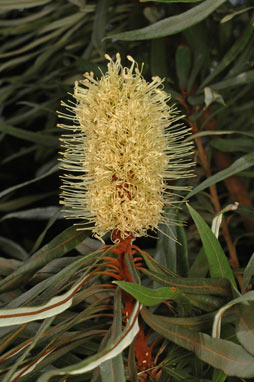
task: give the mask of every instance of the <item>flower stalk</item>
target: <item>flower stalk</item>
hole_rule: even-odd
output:
[[[135,282],[127,263],[127,255],[137,271],[142,265],[143,257],[148,255],[132,244],[136,237],[148,235],[148,230],[157,230],[160,223],[168,224],[172,223],[166,209],[176,203],[175,190],[185,190],[189,187],[172,186],[172,181],[192,175],[192,142],[183,140],[190,131],[179,122],[182,117],[174,106],[169,105],[170,97],[163,89],[163,80],[155,76],[150,83],[143,78],[142,71],[132,57],[127,56],[131,67],[123,67],[118,53],[114,62],[107,54],[108,70],[99,80],[94,78],[94,73],[85,73],[84,80],[76,82],[74,92],[75,103],[62,104],[70,114],[60,113],[60,117],[69,119],[73,124],[60,124],[59,126],[71,132],[61,137],[63,149],[61,167],[67,172],[63,177],[61,200],[66,212],[66,217],[81,219],[80,229],[92,228],[93,234],[100,238],[110,231],[112,241],[117,244],[105,248],[111,248],[111,254],[103,258],[105,269],[98,273],[114,279]],[[154,344],[148,345],[149,335],[144,333],[143,320],[139,316],[139,328],[134,347],[140,381],[145,381],[150,376],[158,380],[161,372],[152,353]],[[127,323],[135,305],[135,298],[122,290],[123,316],[123,324]]]

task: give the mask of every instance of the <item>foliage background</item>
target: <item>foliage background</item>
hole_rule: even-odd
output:
[[[253,287],[254,262],[252,257],[254,236],[253,177],[254,117],[253,106],[254,54],[253,1],[221,1],[217,8],[210,0],[191,2],[168,1],[150,2],[103,0],[94,1],[76,0],[30,0],[8,1],[0,0],[0,56],[1,86],[0,93],[1,107],[0,136],[1,145],[0,172],[0,277],[0,302],[2,306],[16,307],[21,305],[40,304],[65,290],[66,285],[60,281],[59,272],[83,256],[101,247],[96,240],[88,238],[86,234],[76,234],[71,222],[63,220],[58,204],[59,178],[57,163],[59,146],[56,110],[60,109],[60,100],[66,100],[75,80],[80,79],[85,71],[93,71],[100,77],[98,66],[105,72],[105,52],[112,56],[119,52],[123,58],[129,53],[138,62],[144,62],[143,76],[148,79],[155,75],[165,78],[165,88],[186,116],[185,121],[192,127],[196,144],[196,177],[187,181],[194,189],[189,198],[191,205],[210,225],[216,212],[237,200],[241,206],[234,212],[227,213],[223,222],[219,240],[231,264],[241,292],[250,291]],[[89,340],[83,338],[59,347],[58,354],[39,368],[35,378],[50,365],[59,368],[72,364],[97,351],[102,338],[111,326],[112,299],[110,294],[102,298],[99,283],[112,282],[98,277],[87,292],[79,293],[85,302],[68,311],[47,326],[52,327],[87,310],[84,322],[73,329],[77,335],[85,331],[90,335]],[[184,277],[206,277],[209,266],[201,250],[200,234],[184,205],[180,216],[186,223],[184,231],[173,228],[183,246],[179,247],[175,242],[159,234],[159,240],[145,239],[137,241],[138,245],[154,255],[158,263]],[[228,377],[199,359],[191,352],[169,342],[164,343],[155,350],[163,352],[159,361],[163,363],[163,373],[159,381],[179,381],[187,379],[195,381],[241,381],[240,377]],[[35,335],[39,327],[37,322],[27,325],[18,335],[18,327],[1,328],[3,354]],[[46,347],[41,337],[21,363],[31,362]],[[198,20],[198,11],[188,18],[188,12],[203,3],[212,12]],[[232,323],[224,326],[223,337],[237,343]],[[14,359],[3,362],[0,371],[7,382],[6,371],[19,360],[19,354]],[[48,286],[40,287],[40,283],[49,280],[52,275],[56,277],[58,287]],[[68,378],[68,381],[90,380],[91,374]],[[98,306],[90,305],[94,289],[100,298]],[[159,286],[149,278],[144,278],[145,285],[154,288]],[[180,15],[180,27],[174,26],[172,17]],[[65,327],[62,331],[69,340],[73,332]],[[212,309],[217,309],[235,296],[228,297]],[[70,287],[77,278],[78,271],[67,282]],[[164,306],[160,305],[156,313],[164,314]],[[36,260],[32,263],[28,261],[34,253]],[[184,317],[192,314],[178,311]],[[18,380],[31,380],[29,375]],[[143,33],[138,29],[148,27]],[[127,364],[127,352],[123,360]],[[161,23],[165,18],[166,26]]]

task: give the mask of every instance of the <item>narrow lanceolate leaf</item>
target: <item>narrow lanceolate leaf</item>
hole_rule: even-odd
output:
[[[223,382],[227,379],[227,375],[221,370],[215,369],[213,371],[213,377],[212,381],[215,382]]]
[[[74,248],[81,242],[89,235],[89,231],[76,231],[75,227],[69,227],[64,231],[57,236],[49,243],[44,246],[40,249],[30,258],[17,270],[4,279],[0,281],[0,293],[6,290],[14,287],[19,284],[23,278],[27,273],[34,272],[42,267],[54,259],[62,256]]]
[[[49,351],[47,351],[47,353],[42,356],[34,362],[29,366],[22,367],[19,371],[15,373],[10,381],[10,382],[14,382],[18,381],[18,379],[33,371],[39,363],[43,361],[43,359],[47,357],[53,350]],[[3,382],[5,382],[4,380]]]
[[[209,268],[208,269],[208,264],[206,256],[204,250],[204,248],[202,247],[197,255],[195,260],[191,267],[190,268],[188,275],[188,278],[197,277],[206,278]]]
[[[48,3],[52,0],[10,0],[0,0],[0,8],[3,8],[3,10],[10,10],[20,8],[29,8],[47,4]]]
[[[186,199],[188,199],[201,191],[202,191],[208,187],[221,181],[227,178],[240,172],[245,170],[254,165],[254,153],[250,152],[249,154],[245,155],[238,159],[230,166],[228,168],[217,173],[200,184],[189,193],[186,197]]]
[[[124,369],[123,357],[121,353],[115,357],[104,362],[100,366],[100,373],[102,382],[110,382],[108,381],[117,382],[126,382],[125,376]],[[108,341],[107,345],[110,345],[114,340],[116,338],[121,335],[122,329],[122,316],[121,307],[122,309],[121,300],[121,291],[118,287],[115,294],[114,303],[114,313],[113,317],[114,317],[111,330],[111,336]]]
[[[182,225],[178,225],[180,226],[176,226],[176,231],[177,237],[181,245],[177,245],[176,249],[177,251],[177,273],[181,276],[187,276],[189,269],[189,261],[188,244],[187,237],[184,229]],[[180,217],[178,216],[178,217],[180,221]]]
[[[220,244],[218,240],[212,232],[211,230],[204,220],[192,207],[187,204],[190,213],[196,225],[199,232],[200,236],[206,255],[209,266],[209,272],[213,278],[227,278],[236,288],[236,284],[233,273],[231,268]]]
[[[181,290],[174,287],[168,287],[156,289],[151,289],[138,284],[130,283],[123,281],[118,281],[114,283],[116,283],[123,289],[144,305],[149,306],[153,306],[161,303],[167,300],[172,300],[178,302],[176,303],[184,304],[186,308],[189,307],[194,306],[200,309],[208,312],[216,310],[223,305],[223,300],[219,297],[207,295],[200,295],[188,293],[183,293]]]
[[[252,302],[245,306],[241,305],[241,312],[240,319],[238,325],[236,329],[236,334],[237,338],[242,345],[248,352],[254,356],[254,303]]]
[[[58,165],[59,164],[55,165],[46,172],[41,175],[30,180],[24,182],[17,185],[12,186],[0,192],[0,198],[5,196],[19,189],[36,182],[45,178],[46,177],[51,175],[57,171],[58,171]]]
[[[31,354],[32,350],[36,345],[39,341],[45,332],[50,326],[55,318],[54,316],[43,321],[40,327],[37,331],[32,341],[28,347],[19,357],[12,365],[8,372],[4,377],[3,382],[12,382],[18,381],[18,377],[22,376],[28,373],[34,369],[37,363],[33,363],[30,369],[29,367],[28,369],[27,365],[23,368],[18,368],[23,365],[28,355]]]
[[[12,258],[23,261],[27,259],[28,257],[28,253],[18,244],[16,242],[4,237],[0,236],[0,245],[1,251],[2,251],[6,253]]]
[[[168,325],[177,326],[197,331],[202,331],[202,330],[206,331],[211,328],[212,328],[213,320],[213,319],[215,315],[216,314],[213,312],[207,313],[200,316],[188,317],[176,317],[164,316],[158,315],[157,317],[163,322]],[[239,317],[239,313],[240,312],[231,310],[230,312],[225,318],[226,321],[232,323],[232,322],[236,322]]]
[[[141,314],[144,320],[151,328],[164,337],[184,348],[194,352],[200,359],[216,368],[224,371],[229,376],[235,376],[243,378],[249,378],[254,376],[254,357],[241,346],[227,340],[217,339],[213,338],[206,334],[194,331],[174,325],[170,325],[162,320],[160,316],[152,314],[144,307]]]
[[[221,321],[223,314],[229,309],[233,306],[240,303],[246,304],[249,301],[254,301],[254,291],[251,291],[231,301],[221,308],[218,311],[215,316],[213,325],[212,336],[218,338],[220,337]]]
[[[100,352],[93,356],[89,357],[83,361],[75,365],[62,369],[51,371],[44,374],[38,379],[38,382],[45,382],[49,381],[52,376],[59,375],[75,375],[85,373],[94,369],[99,366],[104,362],[113,358],[122,353],[123,350],[132,343],[139,330],[138,319],[139,312],[142,306],[137,302],[134,307],[133,311],[128,322],[126,326],[119,336],[118,336],[112,341],[113,342]]]
[[[247,287],[252,277],[253,275],[254,277],[254,253],[253,253],[248,263],[246,268],[245,269],[243,276],[242,287],[244,291]]]
[[[191,66],[191,51],[189,47],[184,45],[179,45],[176,51],[176,55],[175,59],[177,76],[178,76],[179,85],[181,89],[187,86],[187,83]]]
[[[152,306],[158,304],[162,302],[171,299],[185,303],[189,302],[187,298],[179,289],[167,287],[155,289],[148,288],[138,284],[131,283],[124,281],[114,281],[114,283],[121,287],[124,290],[130,294],[136,299],[143,304],[147,306]]]
[[[202,22],[198,24],[187,29],[183,32],[184,36],[188,43],[188,46],[191,48],[193,56],[192,61],[192,65],[191,72],[188,79],[187,91],[190,93],[194,83],[199,73],[205,69],[208,63],[209,48],[207,32],[208,32],[205,22]]]
[[[242,85],[247,85],[254,81],[254,70],[249,70],[249,71],[241,73],[234,77],[229,78],[214,84],[211,84],[211,87],[216,91]]]
[[[246,30],[241,38],[238,38],[235,43],[225,55],[220,62],[207,78],[204,81],[201,85],[200,88],[201,89],[209,83],[210,83],[213,78],[214,78],[230,64],[241,52],[245,47],[249,41],[253,33],[254,27],[254,26],[251,22],[246,29]]]
[[[87,276],[67,292],[62,295],[54,297],[47,303],[43,305],[39,306],[28,307],[24,307],[12,309],[0,309],[0,327],[21,324],[33,321],[40,319],[45,319],[45,318],[54,316],[64,311],[70,307],[72,303],[73,298],[79,289],[82,287],[89,277]]]
[[[241,138],[236,138],[226,139],[220,138],[216,138],[212,139],[209,143],[210,145],[218,150],[226,152],[236,152],[236,151],[248,153],[252,151],[254,146],[254,140],[249,138]]]
[[[140,0],[140,2],[147,2],[152,1],[157,2],[172,3],[188,3],[199,2],[203,0]]]
[[[193,294],[212,295],[230,296],[231,294],[230,282],[226,279],[215,279],[202,277],[196,278],[193,277],[189,278],[171,277],[155,272],[151,272],[144,268],[139,269],[145,274],[163,286],[167,286],[173,288],[177,288],[187,294],[189,293]]]
[[[111,38],[128,41],[142,40],[162,37],[178,33],[198,23],[204,19],[212,13],[216,9],[227,0],[207,0],[183,13],[179,15],[170,17],[153,24],[144,28],[139,29],[127,32],[120,33],[108,36],[107,38]]]
[[[98,0],[96,4],[95,16],[93,26],[93,30],[91,39],[94,46],[95,47],[102,53],[104,52],[105,44],[106,43],[102,41],[105,36],[105,33],[107,24],[109,4],[109,0]]]
[[[19,296],[10,302],[6,308],[11,309],[19,308],[28,304],[29,304],[37,298],[39,293],[43,297],[47,298],[48,293],[54,293],[55,288],[65,288],[68,282],[79,269],[86,266],[86,273],[84,276],[84,278],[90,274],[92,278],[93,274],[93,268],[101,259],[101,258],[106,252],[102,253],[98,255],[98,252],[93,252],[92,254],[82,257],[75,261],[74,260],[68,265],[62,267],[63,269],[47,279],[42,281],[29,290]],[[90,263],[91,264],[88,268],[86,265]],[[87,293],[84,291],[83,296]],[[93,260],[92,265],[91,260]],[[98,287],[96,291],[97,294]]]
[[[60,215],[59,212],[60,208],[55,206],[51,206],[47,207],[36,208],[25,210],[12,212],[5,215],[4,216],[1,220],[9,219],[13,218],[25,220],[47,220],[56,215],[59,214],[58,218],[59,219],[63,218],[61,213]]]
[[[0,212],[5,212],[16,211],[24,206],[32,204],[38,201],[49,197],[50,196],[54,195],[57,193],[55,191],[51,192],[41,193],[37,194],[24,196],[1,203],[0,201]],[[0,220],[4,220],[3,218]]]
[[[57,147],[59,144],[58,138],[50,135],[43,134],[39,132],[33,132],[18,128],[5,124],[0,124],[0,131],[9,134],[18,138],[22,139],[39,144],[40,145],[48,146],[53,147]]]

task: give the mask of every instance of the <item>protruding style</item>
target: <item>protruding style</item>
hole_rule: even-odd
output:
[[[189,129],[178,123],[181,118],[175,107],[167,105],[171,97],[163,90],[162,81],[159,77],[153,77],[150,83],[144,79],[133,57],[126,56],[131,63],[129,68],[122,66],[120,57],[118,53],[114,62],[108,55],[104,56],[109,60],[107,73],[99,79],[95,79],[93,73],[85,73],[85,79],[75,83],[74,97],[77,103],[63,104],[70,114],[59,113],[60,117],[72,120],[72,125],[59,124],[60,127],[70,130],[70,134],[62,135],[63,149],[61,167],[66,171],[63,180],[61,199],[67,217],[84,220],[80,225],[81,230],[91,228],[94,234],[101,237],[107,232],[118,233],[117,237],[124,239],[131,235],[135,237],[147,235],[149,229],[156,229],[159,223],[171,224],[164,209],[175,201],[174,189],[183,189],[187,187],[172,187],[168,181],[191,176],[192,172],[192,143],[184,141],[185,136],[189,133]]]

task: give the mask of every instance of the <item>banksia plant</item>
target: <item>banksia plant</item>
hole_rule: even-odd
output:
[[[187,188],[170,185],[169,181],[190,176],[192,163],[190,156],[192,149],[192,144],[183,140],[190,130],[178,122],[182,117],[174,106],[169,106],[170,97],[163,89],[163,81],[158,77],[153,77],[151,82],[147,82],[142,76],[142,72],[132,57],[127,56],[131,67],[122,67],[120,55],[118,53],[114,62],[107,54],[108,70],[99,80],[94,78],[94,73],[85,73],[84,80],[75,83],[74,97],[77,102],[61,103],[69,113],[60,113],[60,117],[69,119],[74,123],[70,125],[62,124],[58,126],[70,130],[70,134],[63,135],[61,139],[63,143],[62,168],[68,172],[63,177],[61,200],[67,217],[81,220],[80,229],[92,228],[94,235],[100,238],[110,231],[113,241],[122,240],[130,236],[135,237],[147,235],[147,231],[157,229],[159,223],[171,224],[166,210],[175,200],[175,190]]]

